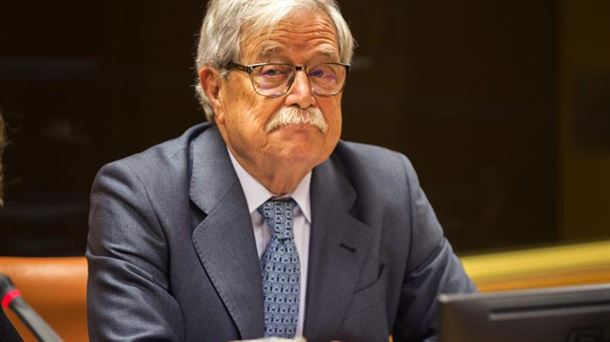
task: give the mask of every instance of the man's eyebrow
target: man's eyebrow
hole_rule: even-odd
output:
[[[271,45],[273,46],[268,46],[263,48],[258,54],[258,57],[263,59],[268,58],[275,55],[280,51],[283,50],[281,46],[277,46],[276,44],[275,46]]]
[[[325,48],[320,50],[320,54],[325,55],[323,56],[333,58],[338,57],[337,51],[335,49],[329,48]]]
[[[270,46],[263,47],[257,55],[258,58],[262,60],[266,60],[276,56],[285,50],[285,48],[279,45],[268,45]],[[334,49],[330,47],[325,47],[318,50],[316,54],[329,58],[334,59],[339,58],[338,52]]]

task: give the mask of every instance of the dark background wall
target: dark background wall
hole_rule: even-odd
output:
[[[412,160],[451,242],[462,253],[493,249],[577,241],[610,237],[610,47],[610,4],[604,0],[581,2],[575,0],[457,1],[377,1],[353,0],[339,2],[359,44],[344,97],[344,138],[381,145],[406,153]],[[0,2],[0,105],[9,124],[10,143],[5,156],[7,167],[6,207],[0,210],[0,233],[11,238],[0,239],[0,255],[59,255],[83,253],[87,228],[88,191],[96,171],[104,164],[180,134],[185,128],[204,119],[191,89],[195,74],[192,65],[196,37],[205,6],[204,1],[90,1],[60,0],[52,2],[28,1]]]

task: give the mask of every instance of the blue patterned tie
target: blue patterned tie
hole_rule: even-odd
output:
[[[263,204],[259,209],[265,220],[272,229],[272,236],[260,260],[264,300],[265,337],[278,337],[291,338],[295,336],[298,319],[300,291],[300,265],[298,253],[294,241],[292,215],[295,202],[291,199],[285,200],[270,200]]]

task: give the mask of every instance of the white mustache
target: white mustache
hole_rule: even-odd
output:
[[[283,126],[294,124],[309,124],[318,128],[322,133],[326,133],[328,129],[328,126],[323,114],[317,107],[310,107],[305,110],[295,106],[288,107],[283,107],[273,115],[272,119],[268,122],[264,130],[269,133]]]

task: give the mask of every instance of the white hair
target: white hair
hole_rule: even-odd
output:
[[[279,22],[299,9],[320,10],[324,12],[335,26],[339,48],[341,63],[350,63],[353,55],[354,40],[352,36],[348,25],[340,13],[339,7],[334,0],[209,0],[206,12],[200,31],[197,53],[195,62],[197,72],[205,66],[211,66],[219,69],[225,67],[229,62],[238,60],[240,52],[240,44],[243,34],[242,29],[244,24],[251,25],[252,29],[258,30],[271,29]],[[214,113],[211,105],[201,86],[198,76],[195,88],[196,93],[209,121],[214,122]]]

